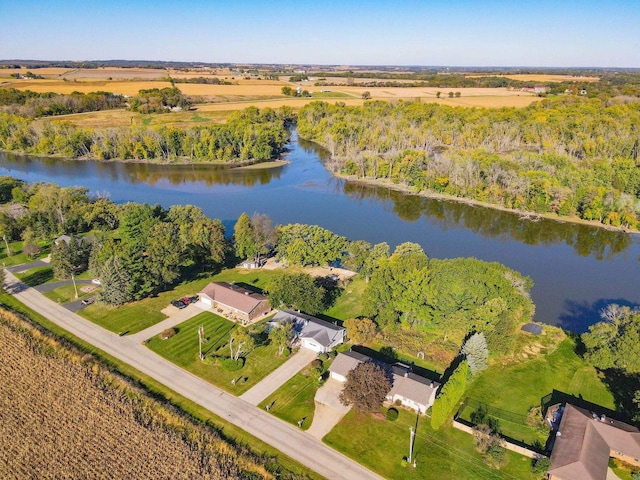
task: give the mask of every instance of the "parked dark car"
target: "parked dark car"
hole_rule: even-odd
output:
[[[179,309],[182,309],[186,307],[188,305],[186,304],[180,300],[174,300],[170,302],[172,305]]]

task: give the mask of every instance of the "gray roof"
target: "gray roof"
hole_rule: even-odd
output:
[[[330,347],[334,342],[338,333],[346,329],[337,325],[300,312],[296,312],[292,310],[284,310],[277,313],[272,320],[272,322],[280,323],[285,322],[291,322],[296,325],[299,336],[303,338],[311,338],[324,347]]]
[[[634,458],[640,458],[640,434],[635,427],[603,417],[604,421],[599,417],[586,410],[567,404],[564,411],[556,437],[551,457],[551,464],[548,472],[559,479],[566,480],[606,480],[609,458],[612,450],[617,451]]]
[[[359,364],[366,361],[372,361],[384,368],[390,369],[392,374],[393,382],[391,390],[388,395],[391,397],[397,395],[423,405],[427,405],[433,393],[440,385],[440,384],[412,372],[410,366],[399,364],[391,366],[383,362],[375,360],[368,356],[357,352],[349,351],[338,354],[329,368],[329,371],[337,374],[346,377],[349,372]]]

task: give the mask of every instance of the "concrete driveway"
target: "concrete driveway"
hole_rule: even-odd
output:
[[[168,318],[150,327],[128,337],[139,343],[140,343],[157,335],[167,329],[172,328],[206,310],[210,308],[199,302],[187,305],[183,310],[172,306],[165,308],[162,312],[169,315]]]
[[[317,353],[305,348],[302,348],[282,365],[249,390],[239,397],[253,405],[257,405],[278,389],[287,381],[306,366],[317,357]]]
[[[315,411],[312,424],[307,433],[320,440],[326,435],[335,427],[351,408],[350,406],[344,406],[339,399],[339,395],[344,385],[345,384],[334,379],[329,378],[322,387],[320,387],[316,393],[315,400]]]

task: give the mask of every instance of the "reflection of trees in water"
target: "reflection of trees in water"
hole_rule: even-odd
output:
[[[442,201],[408,194],[387,188],[350,182],[344,182],[344,193],[352,198],[361,199],[374,199],[389,203],[394,213],[404,220],[414,222],[423,218],[431,224],[436,225],[445,230],[462,226],[485,237],[512,239],[530,245],[550,245],[563,243],[573,248],[576,253],[582,256],[592,256],[598,260],[607,260],[629,248],[633,242],[633,236],[620,232],[615,232],[601,228],[544,219],[533,221],[520,218],[518,214],[451,201]]]
[[[165,165],[149,163],[129,163],[114,161],[90,161],[66,160],[62,161],[58,158],[49,158],[31,157],[7,154],[5,158],[12,166],[25,167],[29,171],[29,166],[44,166],[46,174],[53,175],[60,174],[82,178],[88,178],[95,175],[109,179],[114,182],[123,182],[135,184],[142,183],[153,185],[162,182],[167,182],[173,185],[179,185],[197,182],[201,182],[208,186],[219,185],[234,185],[250,187],[258,184],[263,185],[267,184],[273,179],[279,179],[282,174],[284,166],[268,168],[233,169],[225,166],[200,164],[180,165]]]
[[[200,182],[208,186],[219,185],[235,185],[251,187],[257,184],[268,184],[272,179],[280,177],[283,167],[270,168],[238,169],[206,165],[162,165],[142,163],[111,163],[99,162],[98,167],[101,176],[110,176],[113,180],[119,180],[131,183],[145,183],[153,186],[161,182],[167,182],[173,185],[179,185]]]
[[[263,185],[268,184],[271,180],[280,178],[283,167],[267,168],[238,169],[201,165],[160,165],[136,163],[122,164],[128,178],[152,185],[166,181],[173,185],[179,185],[187,183],[201,182],[208,186],[217,185],[236,185],[249,187],[259,184]]]

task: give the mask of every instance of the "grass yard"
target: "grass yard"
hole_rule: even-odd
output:
[[[478,375],[467,391],[467,395],[472,398],[504,410],[526,416],[530,407],[540,405],[542,397],[552,392],[554,389],[577,396],[581,395],[584,400],[615,410],[615,405],[613,396],[599,377],[595,369],[589,365],[574,352],[574,341],[570,338],[565,338],[553,353],[512,365],[493,365]]]
[[[53,271],[53,267],[49,266],[43,266],[30,269],[25,272],[15,274],[17,278],[18,278],[27,285],[32,287],[46,283],[54,279]]]
[[[75,290],[73,285],[67,285],[48,292],[43,293],[45,296],[53,301],[63,304],[69,303],[77,300],[81,300],[87,298],[95,296],[98,292],[98,289],[90,292],[82,292],[81,288],[87,284],[78,284],[78,298],[75,298]]]
[[[229,334],[233,328],[243,328],[210,312],[204,312],[177,326],[178,334],[165,341],[156,336],[148,341],[147,346],[155,352],[179,366],[215,385],[235,395],[240,395],[253,386],[286,361],[287,357],[276,357],[277,347],[272,345],[262,345],[257,347],[246,356],[244,367],[237,371],[228,371],[215,364],[199,361],[198,354],[197,328],[202,325],[208,340],[203,345],[203,355],[211,357],[218,356],[222,357],[229,356],[228,342]],[[246,379],[246,381],[237,381],[235,385],[231,383],[233,379]]]
[[[314,398],[318,387],[317,376],[312,373],[305,375],[303,370],[303,373],[299,373],[290,379],[282,386],[259,405],[260,408],[266,408],[267,405],[271,405],[269,412],[279,418],[294,425],[303,418],[305,419],[302,429],[306,430],[311,426],[315,409],[315,403]]]
[[[401,480],[430,478],[444,480],[530,479],[534,478],[530,472],[530,460],[512,452],[507,452],[508,464],[498,471],[486,465],[480,454],[475,451],[472,436],[447,425],[435,432],[431,427],[429,418],[422,416],[416,420],[416,414],[404,409],[399,409],[400,415],[394,423],[382,416],[377,418],[367,414],[360,414],[350,411],[345,417],[323,440],[327,444],[375,471],[384,477]],[[402,461],[409,454],[409,427],[417,427],[413,454],[418,466],[414,469]]]
[[[6,245],[2,242],[0,242],[0,262],[7,267],[24,264],[40,259],[45,258],[50,252],[50,248],[49,243],[39,242],[41,250],[40,254],[33,257],[28,256],[22,252],[23,242],[10,242],[9,244],[11,255],[7,255]]]
[[[170,301],[176,299],[197,294],[211,281],[221,281],[241,283],[245,283],[259,288],[263,288],[267,280],[273,275],[274,271],[259,270],[227,269],[212,277],[200,278],[184,281],[171,290],[159,293],[157,296],[130,303],[117,307],[108,307],[104,305],[94,304],[82,310],[79,314],[85,318],[113,332],[126,332],[130,334],[136,333],[149,327],[167,318],[161,311],[170,304]]]
[[[329,316],[342,320],[358,317],[362,314],[362,295],[367,285],[365,279],[359,276],[355,276],[346,286],[342,294],[337,300],[335,304],[324,313]]]
[[[141,331],[165,319],[166,315],[160,311],[170,304],[170,301],[184,296],[197,294],[211,280],[206,278],[183,282],[170,291],[160,293],[156,296],[133,302],[117,307],[109,307],[102,304],[94,304],[78,312],[83,317],[113,332],[127,332],[131,334]]]

